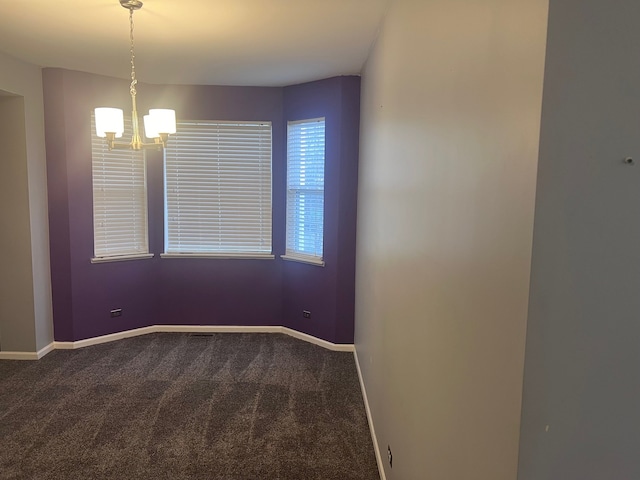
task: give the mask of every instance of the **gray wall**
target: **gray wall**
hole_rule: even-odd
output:
[[[2,165],[2,174],[0,178],[0,249],[3,254],[3,270],[0,276],[0,350],[35,351],[35,315],[34,310],[32,265],[31,261],[29,209],[27,164],[26,159],[26,139],[24,117],[24,99],[20,96],[1,95],[0,100],[0,161]]]
[[[53,336],[48,234],[46,170],[44,142],[44,125],[42,80],[40,68],[17,60],[0,52],[0,90],[7,94],[0,97],[0,192],[0,251],[3,255],[0,270],[0,350],[5,351],[34,352],[43,348],[53,341]]]
[[[621,160],[628,155],[640,159],[640,3],[636,0],[551,0],[545,77],[527,341],[519,473],[519,480],[570,480],[635,479],[640,478],[640,226],[640,165],[626,167]]]
[[[363,75],[357,242],[356,347],[388,480],[437,479],[514,480],[516,476],[528,296],[547,13],[547,0],[397,0],[393,1]],[[386,460],[387,445],[391,445],[394,461],[392,470]]]

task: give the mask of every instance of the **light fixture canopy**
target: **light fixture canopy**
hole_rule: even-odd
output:
[[[143,2],[142,2],[138,0],[119,0],[121,5],[125,8],[130,9],[137,10],[141,8],[143,6]]]
[[[147,144],[141,140],[136,100],[137,91],[136,89],[137,81],[135,69],[134,34],[133,12],[141,8],[143,4],[140,0],[119,0],[121,6],[129,10],[130,30],[131,76],[130,92],[132,103],[132,112],[131,116],[133,135],[130,143],[118,142],[114,139],[122,137],[124,129],[124,117],[122,109],[107,107],[100,107],[95,109],[96,134],[100,137],[105,138],[110,149],[127,149],[140,150],[150,148],[160,149],[165,148],[169,135],[176,132],[176,120],[175,111],[170,109],[150,109],[149,114],[144,116],[145,134],[146,138],[153,141]]]

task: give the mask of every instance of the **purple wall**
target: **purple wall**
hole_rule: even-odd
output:
[[[325,184],[324,267],[293,262],[285,262],[283,266],[283,317],[285,326],[325,339],[331,338],[336,343],[353,343],[354,329],[356,209],[359,123],[360,77],[335,77],[328,79],[284,88],[284,113],[286,121],[291,121],[325,117],[326,146],[325,155]],[[303,310],[311,311],[311,319],[305,319],[302,315]]]
[[[337,260],[339,268],[336,288],[337,302],[336,343],[354,343],[355,313],[356,240],[357,222],[358,172],[359,150],[360,112],[360,77],[343,78],[342,87],[341,140],[338,212]]]
[[[258,325],[281,325],[282,309],[281,286],[281,260],[213,259],[160,259],[159,255],[163,250],[163,179],[161,154],[157,153],[154,160],[149,162],[150,211],[150,248],[157,254],[153,261],[158,264],[158,316],[150,324]],[[281,88],[192,86],[145,86],[139,90],[144,95],[148,105],[140,110],[146,111],[152,105],[165,105],[175,109],[180,118],[192,120],[256,120],[271,121],[273,135],[272,154],[273,191],[278,192],[284,188],[285,166]],[[277,253],[284,249],[284,197],[273,194],[273,251]]]
[[[71,341],[156,324],[251,325],[285,325],[336,343],[353,342],[353,318],[355,239],[355,202],[357,171],[359,77],[341,77],[287,88],[140,85],[138,99],[140,112],[146,112],[150,106],[175,108],[180,118],[226,120],[271,120],[273,127],[273,249],[276,260],[160,259],[163,248],[163,183],[161,154],[153,152],[147,155],[149,207],[149,240],[154,259],[91,264],[93,249],[90,114],[95,106],[117,106],[129,111],[128,81],[60,69],[43,69],[48,175],[51,255],[55,337],[56,341]],[[286,153],[286,121],[310,116],[327,117],[327,223],[325,237],[327,268],[285,262],[278,257],[284,252]],[[312,321],[300,322],[302,308],[312,310]],[[123,316],[113,319],[108,315],[112,308],[123,308]]]
[[[48,101],[49,108],[45,111],[45,120],[46,124],[45,135],[47,162],[48,195],[50,250],[51,280],[54,318],[59,319],[58,324],[55,328],[56,339],[63,340],[73,339],[73,323],[71,285],[71,258],[69,232],[68,187],[66,161],[50,161],[54,159],[66,159],[66,134],[64,112],[64,104],[62,75],[57,72],[45,69],[43,73],[43,95]]]

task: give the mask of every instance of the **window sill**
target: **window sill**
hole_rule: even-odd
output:
[[[275,256],[271,254],[218,254],[196,253],[163,253],[159,256],[164,259],[165,258],[175,259],[180,258],[198,258],[205,259],[203,258],[214,259],[244,259],[267,260],[271,260],[275,258]]]
[[[283,260],[309,264],[312,265],[324,267],[326,263],[320,258],[309,257],[292,255],[290,254],[280,255]]]
[[[128,255],[105,257],[94,257],[90,259],[92,264],[100,263],[104,263],[125,261],[134,260],[149,259],[154,257],[154,254],[151,253],[147,254],[140,254]]]

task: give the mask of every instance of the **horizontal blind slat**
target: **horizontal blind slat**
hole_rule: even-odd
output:
[[[272,191],[271,168],[271,122],[233,122],[180,120],[177,124],[177,131],[165,150],[165,253],[271,253],[271,201]]]
[[[141,151],[125,150],[109,150],[104,139],[98,137],[95,133],[95,117],[92,111],[91,119],[92,171],[93,193],[94,241],[94,257],[105,257],[130,254],[148,253],[147,208],[146,173],[144,155]],[[132,132],[131,120],[125,117],[125,138],[131,136]]]
[[[286,219],[286,254],[300,254],[322,259],[323,255],[324,199],[325,134],[325,118],[290,122],[287,129],[287,196]]]

